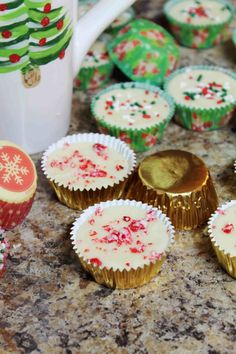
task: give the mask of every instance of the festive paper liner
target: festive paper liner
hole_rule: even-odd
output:
[[[4,276],[6,268],[6,265],[9,248],[9,244],[7,238],[6,238],[4,230],[0,229],[0,278],[2,278]]]
[[[115,198],[119,199],[121,198],[126,184],[129,177],[132,173],[136,165],[136,157],[133,151],[124,143],[118,139],[116,139],[107,135],[90,133],[86,133],[82,134],[72,135],[63,138],[56,143],[52,144],[43,155],[42,162],[42,169],[54,190],[59,200],[64,204],[73,209],[82,210],[95,203]],[[109,147],[122,154],[123,156],[129,163],[130,168],[127,175],[124,175],[119,181],[113,182],[109,185],[103,186],[102,188],[78,189],[63,184],[50,177],[47,171],[47,166],[46,166],[48,157],[51,153],[61,147],[66,143],[75,143],[77,142],[84,142],[99,143]]]
[[[234,108],[236,104],[236,97],[234,103],[230,103],[226,104],[222,107],[206,108],[200,108],[188,107],[187,104],[181,104],[175,101],[175,98],[172,96],[176,106],[175,121],[182,126],[187,129],[200,132],[207,131],[215,130],[220,128],[226,125],[231,119],[234,112]],[[236,81],[236,75],[232,72],[226,69],[215,66],[204,66],[199,65],[195,66],[191,66],[179,69],[174,72],[165,80],[164,87],[165,92],[169,94],[168,90],[168,86],[172,79],[187,70],[210,70],[219,71],[224,73],[228,75]]]
[[[147,204],[143,204],[133,200],[115,200],[111,201],[108,201],[104,203],[97,204],[85,210],[81,216],[74,222],[71,233],[71,238],[74,250],[78,256],[83,268],[93,276],[97,283],[106,285],[111,288],[125,289],[138,287],[147,283],[154,277],[156,276],[166,258],[166,253],[174,241],[174,229],[168,217],[159,210]],[[95,211],[98,207],[102,209],[118,205],[119,206],[125,205],[136,206],[145,210],[150,210],[152,209],[157,210],[157,215],[168,228],[169,236],[169,244],[162,256],[159,260],[151,261],[147,264],[145,264],[141,267],[133,268],[129,270],[125,269],[122,270],[98,266],[91,263],[81,255],[79,250],[76,245],[76,236],[80,228],[89,218]]]
[[[6,229],[4,230],[9,230],[19,225],[24,221],[31,209],[34,200],[35,194],[30,198],[30,199],[24,202],[20,203],[11,203],[0,200],[0,227]]]
[[[183,1],[184,0],[169,0],[164,6],[164,13],[168,20],[170,25],[171,30],[174,36],[175,36],[179,43],[186,47],[203,49],[212,47],[221,43],[228,39],[230,35],[229,32],[228,26],[232,19],[233,18],[234,10],[233,6],[226,0],[219,0],[217,1],[228,7],[231,12],[231,15],[228,20],[222,22],[217,24],[200,25],[196,25],[179,21],[170,14],[170,10],[172,6]]]
[[[145,203],[148,203],[162,210],[170,219],[176,230],[191,230],[196,228],[205,223],[216,209],[218,205],[218,198],[210,175],[208,171],[208,177],[203,185],[197,189],[187,193],[173,193],[155,190],[144,184],[144,183],[139,176],[138,167],[130,179],[126,187],[124,194],[125,198],[138,200]]]
[[[129,144],[134,151],[141,152],[146,151],[153,147],[156,143],[162,139],[164,132],[173,116],[174,115],[175,107],[173,99],[158,87],[143,83],[133,83],[129,82],[127,83],[117,84],[110,86],[106,89],[100,92],[93,98],[91,106],[92,113],[95,118],[100,132],[114,136],[122,140],[126,143]],[[115,89],[121,89],[123,88],[138,88],[149,91],[153,92],[157,92],[164,99],[165,99],[169,106],[169,113],[167,117],[162,121],[151,126],[144,128],[126,128],[120,127],[114,123],[108,123],[103,119],[99,117],[96,113],[95,107],[101,96]]]
[[[211,217],[209,220],[208,225],[208,230],[212,245],[217,257],[220,264],[227,272],[230,276],[236,279],[236,256],[230,253],[228,253],[219,245],[217,243],[212,233],[212,226],[215,220],[218,216],[217,210]],[[219,209],[221,210],[225,210],[229,207],[236,205],[236,200],[232,200],[232,201],[226,203],[222,205]]]
[[[133,7],[128,8],[125,12],[128,12],[130,16],[130,18],[128,19],[120,25],[116,26],[112,25],[106,30],[106,32],[112,34],[114,36],[124,27],[135,18],[136,14],[136,13]]]
[[[80,69],[79,73],[75,79],[74,80],[74,89],[77,90],[87,90],[96,89],[105,85],[109,80],[112,73],[114,67],[113,63],[109,61],[105,64],[97,66],[85,68],[85,67]]]
[[[114,39],[108,43],[108,51],[111,59],[124,75],[133,81],[143,82],[159,86],[163,84],[164,79],[176,68],[180,55],[179,49],[174,38],[162,27],[151,21],[144,19],[135,19],[126,26],[122,28]]]

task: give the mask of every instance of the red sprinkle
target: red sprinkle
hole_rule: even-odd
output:
[[[188,100],[186,101],[190,100],[190,97],[189,96],[185,96],[185,100]]]
[[[93,225],[95,222],[95,220],[93,219],[91,219],[88,221],[90,225]]]
[[[59,54],[58,58],[59,56],[59,59],[63,59],[65,55],[65,50],[63,49]]]
[[[223,232],[227,234],[230,234],[234,229],[234,225],[232,224],[226,224],[222,229]]]
[[[101,266],[102,264],[102,262],[97,258],[91,258],[90,261],[91,263],[97,266]]]
[[[116,170],[119,171],[124,169],[125,168],[121,165],[116,165]]]
[[[42,46],[44,46],[45,45],[47,40],[45,39],[47,38],[41,38],[39,41],[39,45]]]
[[[130,263],[129,262],[124,263],[127,264],[125,265],[129,267],[130,265]]]
[[[123,219],[125,222],[128,222],[132,219],[128,216],[124,216]]]
[[[61,30],[63,28],[64,22],[62,19],[58,21],[57,26],[56,26],[58,30]]]
[[[89,234],[89,236],[91,236],[92,237],[97,235],[97,233],[94,229],[94,231],[91,230]]]

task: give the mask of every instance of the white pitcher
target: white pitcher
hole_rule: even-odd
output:
[[[131,5],[136,0],[101,0],[84,16],[76,24],[78,0],[24,0],[20,1],[2,0],[0,4],[0,139],[10,140],[21,146],[30,153],[35,153],[43,150],[67,133],[70,122],[73,78],[79,70],[82,60],[92,43],[109,24],[123,11]]]

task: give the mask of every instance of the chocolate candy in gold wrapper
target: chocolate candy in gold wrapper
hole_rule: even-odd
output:
[[[213,211],[215,211],[218,205],[218,201],[216,193],[211,177],[207,168],[203,161],[196,156],[188,152],[179,150],[168,150],[159,152],[144,159],[141,163],[138,169],[129,182],[126,198],[133,198],[160,208],[171,220],[176,229],[185,230],[190,230],[195,228],[207,221]]]

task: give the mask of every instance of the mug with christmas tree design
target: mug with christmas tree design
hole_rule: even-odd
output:
[[[66,134],[69,126],[70,120],[73,78],[78,72],[84,56],[93,42],[108,25],[123,11],[135,2],[135,0],[121,0],[117,1],[101,0],[85,15],[76,24],[78,0],[0,0],[0,100],[1,104],[0,123],[0,139],[10,140],[21,146],[30,153],[35,153],[43,150]]]

